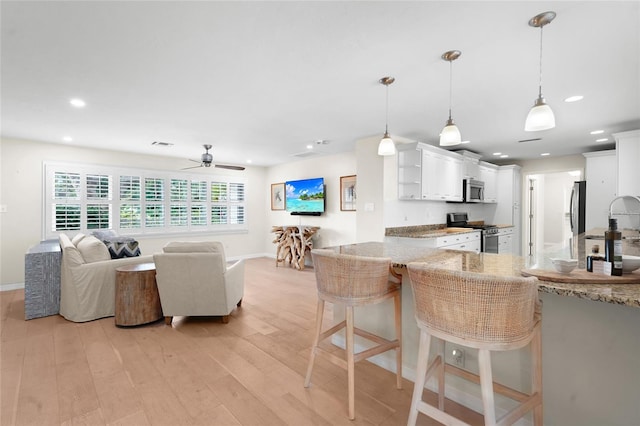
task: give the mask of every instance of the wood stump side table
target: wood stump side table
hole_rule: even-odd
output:
[[[150,323],[163,318],[163,314],[156,282],[156,272],[154,263],[145,263],[141,264],[123,266],[116,269],[115,310],[115,326],[132,326]]]

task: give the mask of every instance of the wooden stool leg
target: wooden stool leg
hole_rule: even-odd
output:
[[[431,336],[421,329],[420,336],[418,358],[417,362],[416,377],[408,421],[407,426],[413,426],[416,424],[418,413],[418,406],[421,402],[425,381],[428,364]]]
[[[313,344],[311,350],[307,371],[304,384],[305,387],[309,387],[311,378],[312,371],[315,359],[316,351],[317,346],[318,348],[320,333],[321,335],[323,313],[324,311],[324,300],[318,298],[316,317],[316,330]]]
[[[444,411],[445,387],[445,341],[441,339],[437,339],[437,353],[440,358],[441,362],[438,368],[437,376],[438,384],[438,406],[439,410]]]
[[[396,338],[399,344],[398,348],[395,349],[396,355],[396,371],[397,389],[402,389],[402,322],[401,303],[400,290],[394,297],[395,328]]]
[[[355,420],[355,386],[354,363],[354,308],[351,306],[346,306],[346,349],[347,363],[348,385],[348,404],[349,420]]]
[[[480,381],[483,404],[484,412],[485,426],[494,425],[496,424],[494,399],[492,373],[490,351],[486,349],[481,349],[478,351],[479,369]]]
[[[538,393],[540,398],[540,403],[535,407],[533,412],[534,426],[543,426],[542,379],[542,353],[541,330],[540,323],[536,327],[535,333],[531,343],[532,369],[532,384],[533,382],[532,390],[532,394]]]

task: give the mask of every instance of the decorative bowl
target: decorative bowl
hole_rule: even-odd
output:
[[[639,268],[640,268],[640,257],[638,256],[624,255],[622,257],[623,267],[622,265],[623,273],[630,273],[635,270]]]
[[[567,274],[574,270],[578,263],[578,259],[570,259],[554,258],[550,258],[555,268],[558,272]]]

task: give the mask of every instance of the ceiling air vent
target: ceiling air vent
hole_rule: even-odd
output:
[[[300,158],[308,157],[313,156],[318,154],[317,152],[311,151],[303,151],[305,152],[295,153],[297,154],[292,154],[292,156]]]
[[[152,145],[155,146],[169,147],[174,145],[173,143],[157,141],[152,142]]]
[[[529,139],[519,140],[518,143],[521,143],[530,142],[542,140],[542,138],[531,138],[533,139]]]

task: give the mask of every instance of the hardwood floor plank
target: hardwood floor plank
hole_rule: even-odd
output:
[[[310,268],[300,271],[286,267],[275,268],[273,258],[246,259],[245,268],[245,295],[241,308],[234,310],[228,325],[215,317],[175,317],[171,327],[159,322],[137,327],[116,327],[112,317],[83,323],[70,322],[58,315],[24,321],[24,289],[0,293],[0,384],[1,400],[0,425],[107,425],[111,426],[182,425],[244,426],[269,425],[315,426],[405,425],[414,384],[405,380],[401,391],[396,389],[394,374],[366,361],[356,365],[356,420],[347,419],[347,382],[345,370],[322,358],[316,359],[310,389],[303,386],[314,329],[317,297],[314,271]],[[458,410],[470,424],[482,424],[482,416],[447,400],[447,410]],[[333,306],[329,304],[324,312],[325,328],[333,321]],[[418,425],[434,425],[433,421],[420,414]],[[342,351],[327,341],[321,346],[332,352]],[[425,397],[434,398],[428,391]]]

